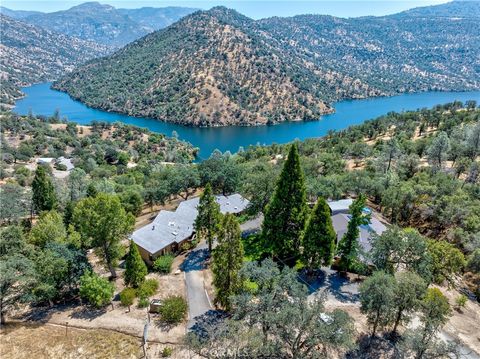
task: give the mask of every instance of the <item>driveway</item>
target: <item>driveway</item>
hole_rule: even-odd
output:
[[[206,243],[201,243],[188,255],[180,267],[181,270],[184,271],[187,293],[187,297],[189,310],[189,318],[187,327],[189,329],[196,323],[197,319],[201,317],[212,309],[212,306],[204,285],[204,279],[202,271],[206,268],[206,261],[208,258],[208,249]]]

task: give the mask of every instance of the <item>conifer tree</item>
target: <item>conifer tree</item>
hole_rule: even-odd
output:
[[[213,279],[213,283],[216,289],[216,302],[227,310],[231,310],[231,296],[237,294],[241,288],[242,283],[239,272],[242,267],[244,253],[242,244],[240,227],[234,215],[228,214],[223,217],[221,229],[218,233],[218,245],[214,250],[212,255],[213,261],[212,265]]]
[[[35,176],[32,183],[32,202],[33,210],[38,213],[42,211],[49,211],[55,208],[57,203],[57,200],[53,184],[47,173],[45,168],[41,165],[36,168]]]
[[[198,237],[206,239],[209,251],[211,253],[213,241],[218,231],[221,220],[220,206],[216,201],[215,197],[213,194],[211,185],[208,182],[200,199],[198,207],[198,214],[195,223],[195,227]]]
[[[147,274],[147,268],[139,252],[137,247],[133,241],[130,241],[129,251],[126,258],[125,265],[124,281],[127,286],[137,287],[141,285],[144,281]]]
[[[332,223],[330,209],[325,199],[320,197],[317,202],[307,222],[306,229],[304,234],[302,243],[303,247],[303,260],[309,270],[315,269],[323,265],[329,266],[332,262],[335,249],[336,235]]]
[[[338,253],[340,256],[340,268],[344,270],[351,270],[354,264],[357,262],[359,249],[358,241],[359,233],[359,226],[368,224],[370,220],[370,215],[364,214],[363,209],[366,203],[366,198],[364,195],[360,195],[352,204],[349,208],[350,215],[350,219],[347,227],[347,231],[342,238],[338,246]]]
[[[273,256],[285,263],[293,265],[299,254],[300,237],[305,225],[308,211],[306,201],[306,189],[304,179],[304,175],[300,163],[297,145],[293,144],[290,149],[287,160],[284,165],[273,196],[266,208],[262,231],[262,237],[266,251],[271,252]]]

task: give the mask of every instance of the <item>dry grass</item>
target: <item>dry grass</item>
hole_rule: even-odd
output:
[[[142,355],[139,339],[128,335],[100,329],[85,330],[69,328],[67,337],[65,334],[65,328],[60,326],[42,325],[9,324],[2,328],[0,335],[1,340],[0,351],[2,359],[43,358],[73,358],[77,359],[86,358],[138,358]]]

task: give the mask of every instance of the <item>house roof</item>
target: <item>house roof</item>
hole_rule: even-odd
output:
[[[327,202],[333,214],[335,214],[341,212],[348,212],[350,206],[353,202],[353,200],[349,198],[350,199],[343,199],[335,201],[329,201]]]
[[[57,159],[57,163],[59,163],[65,165],[67,169],[67,171],[69,171],[73,170],[75,166],[73,164],[71,159],[68,159],[62,156]]]
[[[194,223],[198,213],[197,207],[199,203],[199,196],[180,203],[176,211],[160,211],[152,223],[134,231],[131,237],[135,243],[152,254],[156,253],[167,247],[173,243],[179,243],[192,236],[194,229]],[[219,203],[221,213],[239,213],[247,208],[249,201],[245,199],[239,194],[235,194],[228,196],[216,196],[217,203]]]
[[[48,164],[52,163],[55,159],[55,158],[46,157],[42,157],[37,159],[37,163],[43,163]]]
[[[367,253],[371,250],[371,238],[374,233],[379,235],[385,231],[388,228],[376,218],[372,216],[369,225],[363,225],[359,227],[359,236],[358,241],[363,251]],[[337,235],[337,243],[347,231],[348,223],[350,219],[350,215],[343,213],[339,213],[332,216],[332,223],[334,228]]]

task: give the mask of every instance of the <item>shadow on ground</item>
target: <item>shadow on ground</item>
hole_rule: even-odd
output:
[[[206,264],[209,257],[208,249],[200,249],[192,251],[185,259],[183,263],[180,265],[180,269],[185,272],[201,270],[205,269],[207,266]]]
[[[337,272],[328,268],[323,268],[312,273],[308,274],[302,272],[299,277],[299,280],[303,283],[307,285],[310,294],[326,292],[340,302],[350,303],[359,302],[359,290],[358,292],[359,283],[350,280],[344,277]]]
[[[202,315],[194,318],[195,322],[189,329],[189,331],[195,334],[200,338],[207,339],[209,335],[209,333],[222,323],[230,316],[227,312],[219,310],[210,310]]]

